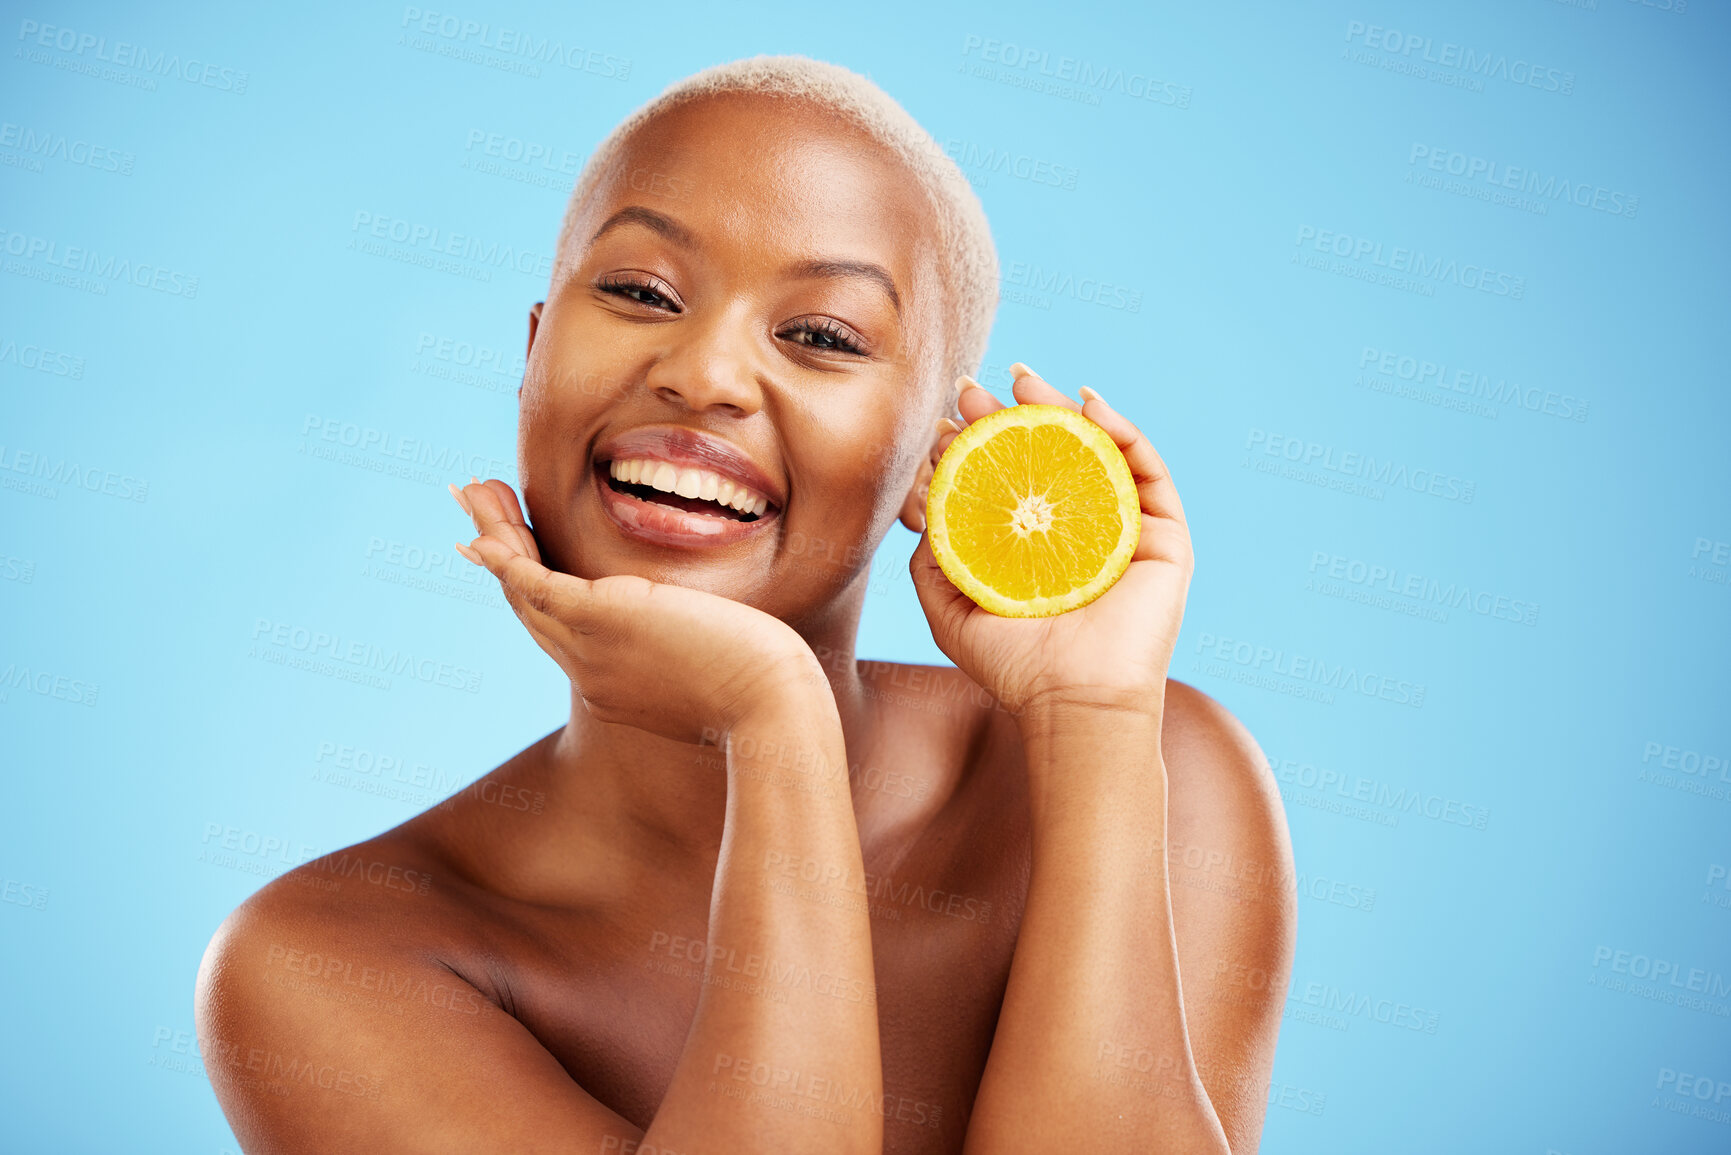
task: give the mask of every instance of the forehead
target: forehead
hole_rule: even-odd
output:
[[[655,116],[628,135],[583,213],[590,231],[618,206],[636,203],[677,218],[711,244],[791,255],[871,259],[888,266],[904,289],[929,282],[937,256],[935,212],[911,171],[886,147],[830,110],[799,99],[758,94],[727,93],[697,98]]]

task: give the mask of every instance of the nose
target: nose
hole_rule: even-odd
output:
[[[659,397],[697,411],[719,410],[733,416],[748,416],[762,409],[764,399],[758,373],[757,352],[747,320],[726,310],[716,310],[706,317],[692,316],[672,327],[672,343],[651,367],[645,381],[649,389]]]

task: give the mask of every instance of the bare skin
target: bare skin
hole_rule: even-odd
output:
[[[523,499],[497,478],[458,491],[477,534],[469,548],[573,686],[569,721],[448,801],[367,842],[302,866],[261,889],[223,923],[201,966],[196,1003],[205,1067],[247,1152],[840,1152],[1255,1151],[1295,937],[1293,873],[1282,809],[1254,740],[1221,705],[1167,675],[1193,562],[1172,478],[1146,438],[1095,394],[1079,404],[1022,366],[1015,398],[1080,408],[1123,448],[1143,497],[1142,544],[1128,574],[1092,605],[1054,619],[1011,621],[981,612],[942,577],[922,540],[911,569],[933,636],[958,669],[854,661],[871,551],[894,519],[922,532],[924,485],[954,431],[1000,403],[943,379],[945,324],[932,216],[894,157],[802,104],[741,96],[700,100],[644,125],[584,209],[578,260],[531,316],[519,442]],[[766,499],[757,520],[673,510],[608,481],[609,462],[634,454],[707,459]]]

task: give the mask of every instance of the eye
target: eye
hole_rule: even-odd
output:
[[[823,317],[801,318],[777,334],[809,348],[864,356],[867,351],[862,340],[848,328],[831,318]]]
[[[599,279],[594,286],[601,292],[626,298],[650,307],[675,312],[681,311],[672,290],[658,279],[651,277],[633,277],[610,274]]]

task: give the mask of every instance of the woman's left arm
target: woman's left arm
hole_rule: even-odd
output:
[[[968,1131],[969,1155],[1078,1149],[1102,1152],[1253,1152],[1260,1136],[1292,945],[1291,879],[1282,826],[1253,784],[1258,769],[1238,744],[1192,753],[1218,781],[1224,797],[1211,803],[1210,833],[1173,835],[1159,719],[1131,710],[1076,704],[1026,707],[1020,716],[1034,800],[1032,866],[1024,915],[996,1033]]]
[[[1015,713],[1026,753],[1032,824],[1032,868],[1021,927],[993,1044],[969,1124],[965,1150],[974,1155],[1081,1149],[1097,1152],[1247,1153],[1257,1145],[1293,938],[1286,833],[1253,740],[1218,707],[1185,734],[1165,734],[1167,676],[1192,567],[1188,530],[1170,476],[1144,435],[1090,391],[1082,412],[1111,435],[1126,456],[1142,499],[1141,539],[1130,569],[1105,595],[1079,610],[1047,619],[1000,619],[974,605],[942,576],[924,539],[912,562],[916,587],[940,648]],[[1205,869],[1199,890],[1173,901],[1167,750],[1210,778],[1208,800],[1185,830]],[[1243,896],[1217,894],[1226,864],[1255,861],[1274,870]],[[1077,405],[1019,365],[1014,395],[1023,403]],[[1000,406],[984,389],[966,389],[959,410],[971,421]]]

